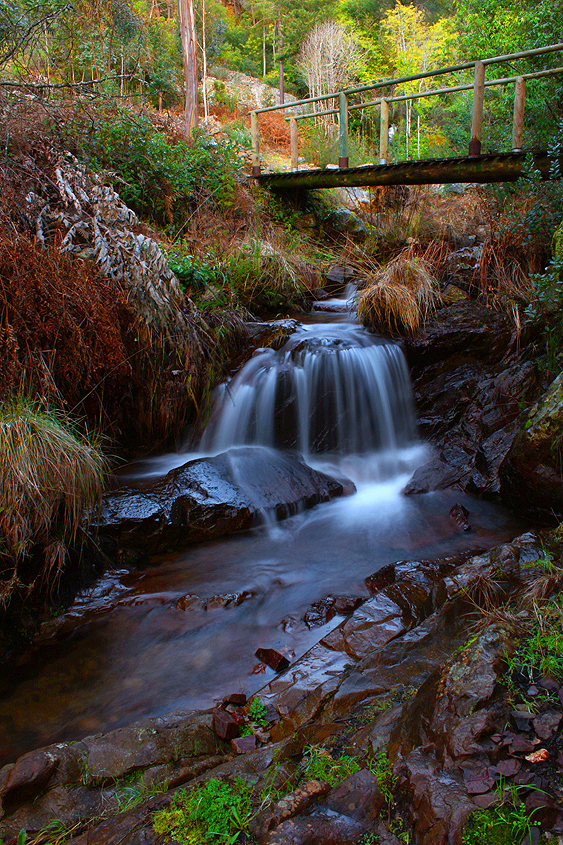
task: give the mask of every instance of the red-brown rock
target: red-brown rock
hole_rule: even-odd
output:
[[[231,749],[237,754],[247,754],[256,749],[256,737],[253,735],[231,739]]]
[[[17,802],[32,798],[39,794],[44,788],[57,767],[58,759],[56,755],[50,751],[38,750],[24,755],[17,760],[9,775],[0,795],[3,803]]]
[[[241,723],[245,723],[243,719],[223,709],[216,709],[213,713],[213,728],[218,737],[225,740],[230,741],[238,736]]]
[[[284,655],[272,648],[258,648],[255,654],[257,658],[275,671],[282,671],[288,668],[290,664],[290,662]]]

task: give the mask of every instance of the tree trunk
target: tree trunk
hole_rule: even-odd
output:
[[[284,73],[283,50],[283,40],[282,21],[281,17],[278,21],[279,42],[278,40],[279,60],[279,89],[280,105],[284,105]]]
[[[206,34],[205,30],[206,22],[206,9],[205,0],[202,0],[202,62],[203,66],[202,81],[204,112],[205,121],[208,121],[208,109],[207,86],[207,67],[206,44]]]
[[[185,78],[185,121],[186,133],[189,137],[193,130],[198,124],[198,97],[197,74],[197,40],[194,15],[193,0],[179,0],[178,4],[179,12],[179,23],[183,54]]]

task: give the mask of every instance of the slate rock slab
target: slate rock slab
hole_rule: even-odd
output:
[[[107,495],[103,503],[98,525],[101,533],[115,538],[119,544],[137,548],[145,554],[185,546],[192,543],[250,528],[261,523],[266,513],[282,519],[331,499],[355,491],[352,484],[336,480],[307,466],[299,455],[257,446],[245,446],[231,449],[214,457],[195,459],[172,471],[149,489],[120,489]]]

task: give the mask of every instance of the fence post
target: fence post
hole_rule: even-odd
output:
[[[259,125],[258,114],[253,110],[250,115],[251,119],[252,158],[252,176],[256,177],[260,175],[260,162],[259,139]]]
[[[523,142],[524,110],[525,106],[526,84],[525,77],[519,76],[516,81],[515,86],[514,112],[513,119],[513,128],[512,147],[513,151],[521,151]]]
[[[339,92],[339,158],[338,165],[340,169],[349,167],[348,146],[348,100],[347,95],[343,92]]]
[[[379,164],[385,165],[387,164],[389,132],[389,107],[387,102],[385,99],[381,99],[380,126],[380,153]]]
[[[293,171],[298,171],[298,126],[296,116],[289,116],[290,136],[291,158],[291,167]]]
[[[481,151],[481,143],[483,112],[485,72],[485,67],[482,61],[476,61],[475,65],[474,74],[473,106],[472,113],[471,134],[468,153],[470,157],[479,155]]]

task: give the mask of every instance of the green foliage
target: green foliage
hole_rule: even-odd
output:
[[[255,697],[252,701],[248,713],[248,717],[251,722],[261,727],[266,727],[268,724],[266,717],[266,707],[258,697]]]
[[[379,789],[386,802],[391,802],[393,797],[393,793],[396,787],[398,780],[394,773],[385,747],[383,745],[375,751],[373,758],[369,762],[369,770],[376,776]]]
[[[153,824],[155,833],[164,836],[166,841],[173,841],[186,845],[202,845],[211,841],[228,845],[235,842],[248,823],[252,814],[250,789],[244,780],[238,778],[230,785],[216,778],[212,778],[203,785],[189,790],[183,790],[174,797],[169,807],[154,813]]]
[[[319,746],[309,746],[305,751],[305,764],[304,775],[309,779],[315,779],[327,781],[331,786],[336,786],[352,774],[360,770],[360,766],[355,758],[345,755],[340,756],[338,759],[334,759],[328,750]]]
[[[179,249],[172,249],[167,254],[167,260],[170,268],[178,278],[182,289],[189,292],[198,291],[203,289],[217,281],[220,274],[220,267],[200,257]]]
[[[530,834],[533,823],[524,803],[519,796],[517,786],[511,785],[510,790],[505,794],[502,782],[498,786],[499,804],[490,808],[477,810],[470,816],[463,829],[462,838],[463,845],[510,845],[518,845],[526,836]],[[546,842],[542,837],[541,842]]]
[[[255,731],[268,727],[268,722],[266,718],[266,708],[262,701],[256,696],[252,701],[247,716],[248,714],[249,723],[242,728],[240,732],[240,736],[253,735]]]
[[[532,633],[521,640],[513,656],[509,659],[506,673],[509,679],[522,678],[526,684],[533,684],[544,675],[552,675],[558,682],[563,682],[563,596],[557,595],[540,606],[536,606],[536,615],[537,625]]]
[[[76,138],[80,153],[94,169],[106,172],[124,201],[131,206],[141,218],[160,225],[181,223],[188,209],[205,201],[223,210],[231,205],[240,165],[236,145],[231,142],[219,143],[202,134],[195,133],[192,144],[182,140],[173,141],[155,127],[148,117],[123,108],[114,107],[103,110],[95,122],[91,132]]]

